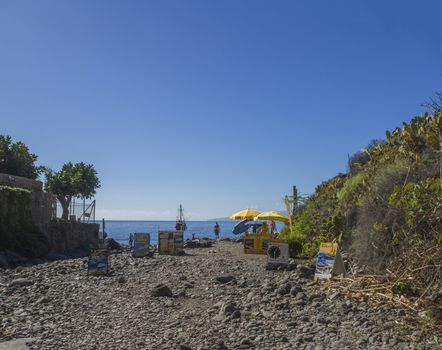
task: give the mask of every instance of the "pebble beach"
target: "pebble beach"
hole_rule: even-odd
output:
[[[87,276],[86,259],[65,260],[0,271],[0,349],[177,349],[186,350],[218,349],[303,349],[307,350],[350,349],[441,349],[434,339],[418,330],[403,330],[400,321],[407,318],[410,311],[400,305],[388,304],[374,306],[368,301],[351,300],[329,289],[326,283],[315,283],[311,277],[312,270],[307,267],[297,266],[289,270],[265,270],[266,257],[258,255],[243,255],[241,243],[216,242],[211,248],[186,249],[186,256],[160,256],[156,254],[153,258],[133,258],[129,252],[113,255],[111,259],[111,276]]]

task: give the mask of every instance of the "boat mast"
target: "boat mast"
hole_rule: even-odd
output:
[[[183,209],[182,204],[180,204],[179,209],[179,215],[177,216],[175,228],[179,231],[185,231],[187,227],[186,226],[185,218],[184,217],[184,213]]]

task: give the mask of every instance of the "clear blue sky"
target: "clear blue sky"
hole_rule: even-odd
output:
[[[0,131],[26,143],[39,157],[39,163],[58,170],[65,161],[83,161],[95,164],[103,185],[97,194],[98,216],[110,219],[174,219],[177,206],[182,203],[193,220],[224,216],[242,208],[279,209],[283,207],[282,198],[296,184],[302,193],[311,193],[316,185],[346,168],[347,156],[362,148],[373,138],[382,138],[386,129],[391,129],[423,111],[420,105],[442,87],[442,9],[440,1],[271,1],[243,0],[73,1],[32,1],[0,0]]]

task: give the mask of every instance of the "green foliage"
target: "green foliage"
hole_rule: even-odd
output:
[[[406,295],[410,296],[414,294],[414,291],[411,285],[408,283],[402,280],[397,280],[392,288],[392,292],[397,294]]]
[[[392,192],[389,197],[389,203],[392,208],[396,208],[404,213],[406,217],[406,225],[398,232],[409,237],[413,237],[414,241],[423,240],[432,240],[437,244],[440,240],[440,232],[442,232],[442,222],[439,221],[442,216],[442,193],[441,180],[437,178],[423,180],[418,183],[407,183],[403,186],[395,185]]]
[[[278,237],[286,240],[288,244],[290,257],[294,258],[302,256],[308,256],[313,257],[316,253],[318,248],[308,235],[301,231],[296,231],[296,228],[291,228],[293,229],[293,233],[288,226],[282,229],[279,233]]]
[[[442,195],[442,112],[438,109],[433,113],[414,118],[409,122],[391,132],[387,131],[385,141],[372,143],[363,151],[357,153],[349,159],[349,173],[337,176],[324,182],[315,189],[315,193],[309,197],[294,218],[293,234],[287,229],[281,234],[290,241],[296,251],[309,252],[313,255],[320,241],[339,241],[343,249],[350,249],[361,264],[378,272],[387,269],[394,270],[407,269],[412,275],[412,280],[423,285],[437,279],[438,273],[434,267],[432,271],[421,269],[424,260],[428,266],[441,266],[442,262]],[[408,293],[407,286],[398,284],[396,288],[397,292]]]
[[[388,231],[388,226],[382,223],[376,222],[374,222],[372,226],[372,231],[375,235],[379,235],[384,234]]]
[[[56,195],[63,208],[63,218],[68,220],[68,207],[73,197],[88,198],[93,197],[100,186],[100,182],[97,176],[97,173],[93,165],[84,163],[82,162],[74,164],[70,162],[63,165],[62,169],[58,172],[48,171],[46,175],[46,190]]]
[[[350,157],[348,161],[348,174],[351,176],[355,175],[364,170],[365,166],[370,160],[370,154],[373,149],[383,142],[379,140],[372,140],[367,146],[366,148],[362,150],[357,152]]]
[[[440,150],[441,145],[442,125],[442,112],[438,109],[434,115],[426,113],[425,115],[413,118],[408,124],[403,122],[403,128],[398,128],[391,132],[386,133],[388,143],[397,147],[400,153],[410,158],[417,159],[421,156],[426,149]]]
[[[17,176],[20,176],[32,179],[37,179],[39,175],[43,171],[43,167],[38,166],[35,164],[38,157],[29,151],[28,147],[23,142],[13,142],[11,136],[0,135],[0,173],[4,173]]]
[[[363,172],[355,175],[348,178],[347,179],[340,190],[338,191],[337,196],[340,208],[344,211],[347,211],[351,206],[356,205],[361,205],[363,202],[363,196],[366,190],[365,186],[365,182],[366,174]]]
[[[292,229],[286,227],[280,232],[279,236],[287,240],[292,255],[304,255],[312,257],[316,255],[321,241],[334,241],[341,235],[343,224],[343,217],[339,213],[339,203],[337,194],[345,183],[346,175],[339,175],[323,183],[316,188],[315,194],[305,199],[302,205],[294,218]]]
[[[346,180],[346,175],[339,175],[323,183],[317,187],[314,195],[310,197],[306,203],[301,215],[303,225],[309,227],[309,232],[306,233],[313,236],[323,235],[331,239],[335,238],[340,235],[341,224],[339,216],[339,203],[337,194],[344,184]]]
[[[57,196],[70,197],[90,198],[96,193],[96,189],[100,187],[100,182],[97,176],[97,173],[93,165],[84,163],[82,162],[74,164],[70,162],[63,165],[62,169],[58,172],[48,171],[47,176],[46,189]]]
[[[31,191],[27,189],[24,189],[16,187],[4,186],[0,186],[0,191],[8,191],[20,193],[31,193]]]

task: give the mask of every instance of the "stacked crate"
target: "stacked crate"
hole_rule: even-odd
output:
[[[184,231],[159,231],[158,236],[159,254],[164,255],[184,255]]]

